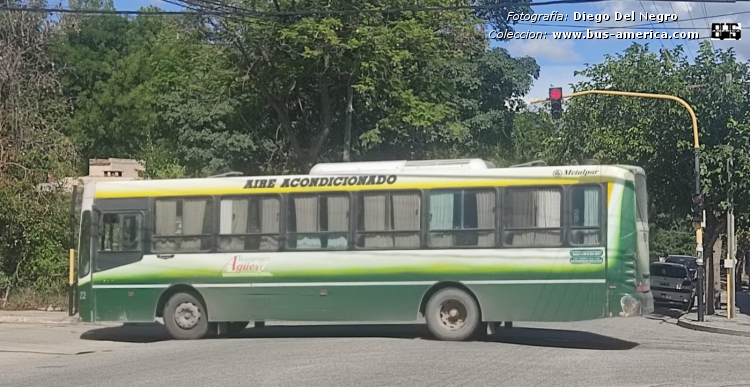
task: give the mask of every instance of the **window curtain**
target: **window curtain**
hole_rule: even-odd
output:
[[[586,188],[584,191],[584,220],[583,225],[586,227],[599,227],[600,205],[599,190],[595,188]]]
[[[221,201],[220,216],[220,235],[237,234],[243,234],[247,232],[248,212],[248,208],[249,200],[245,199],[230,199]],[[245,237],[221,237],[220,241],[222,249],[234,251],[243,249],[245,244]]]
[[[220,234],[223,235],[232,234],[232,226],[234,214],[233,211],[234,206],[233,204],[234,200],[221,200],[220,205]]]
[[[327,200],[328,222],[328,232],[339,232],[337,233],[347,232],[349,228],[349,219],[348,215],[349,211],[349,199],[345,196],[331,196],[323,199],[323,200]],[[344,235],[329,235],[327,239],[327,248],[347,248],[347,237]]]
[[[260,198],[260,233],[278,233],[279,231],[280,202],[278,198]],[[278,248],[279,241],[276,237],[270,236],[261,238],[260,250],[274,250]]]
[[[600,191],[596,188],[584,188],[584,216],[583,223],[584,227],[598,227],[600,224]],[[594,245],[598,244],[600,239],[599,232],[595,231],[589,231],[584,234],[583,243],[589,245]]]
[[[416,231],[416,234],[393,234],[393,242],[396,247],[407,247],[411,248],[420,246],[420,236],[418,230],[420,230],[420,219],[421,215],[420,206],[420,199],[418,195],[413,193],[392,193],[393,230],[402,231]]]
[[[185,199],[183,203],[183,235],[200,235],[204,233],[205,212],[207,203],[205,199]],[[181,250],[201,250],[201,242],[200,238],[183,238],[181,246]]]
[[[430,221],[429,230],[452,230],[454,221],[454,193],[432,193],[430,196]],[[430,232],[429,237],[430,245],[434,247],[448,247],[452,245],[453,234],[449,233],[434,233]]]
[[[495,193],[491,191],[481,191],[476,193],[477,207],[477,219],[478,223],[477,228],[484,229],[495,229]],[[490,246],[495,244],[495,237],[494,232],[477,232],[478,235],[477,246]]]
[[[155,234],[158,236],[172,236],[176,234],[176,224],[177,202],[176,200],[157,200],[155,207]],[[175,250],[175,244],[174,240],[168,239],[155,239],[153,242],[155,251],[160,251]]]
[[[532,190],[510,190],[506,197],[508,201],[505,203],[506,209],[506,214],[510,215],[510,218],[506,224],[509,224],[511,228],[526,228],[533,227],[536,213],[535,198]],[[535,232],[531,231],[519,231],[513,233],[511,245],[533,245]]]
[[[536,227],[543,228],[557,228],[561,227],[561,196],[559,191],[550,189],[535,190],[535,195],[537,207],[536,212]],[[556,231],[536,231],[534,245],[554,245],[559,243],[560,239],[560,234]]]
[[[363,227],[363,231],[369,232],[382,231],[386,231],[390,229],[389,214],[390,212],[386,205],[386,194],[363,194],[363,214],[364,218]],[[393,240],[390,235],[384,234],[364,234],[364,247],[369,248],[386,248],[393,247]]]
[[[293,197],[293,203],[295,207],[296,223],[296,232],[301,233],[318,232],[319,219],[318,198],[314,196],[305,196],[303,197]],[[316,235],[315,236],[303,235],[297,235],[297,248],[320,248],[321,244],[320,237]]]

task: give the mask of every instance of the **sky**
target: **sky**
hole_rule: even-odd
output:
[[[546,98],[549,86],[562,87],[565,93],[570,92],[570,85],[584,79],[574,76],[574,71],[586,69],[586,64],[602,63],[606,55],[619,53],[634,42],[649,44],[649,48],[655,51],[665,47],[671,49],[679,45],[683,46],[689,61],[693,61],[700,42],[706,40],[652,39],[619,40],[615,38],[578,40],[552,38],[552,32],[584,31],[588,28],[610,27],[612,33],[619,32],[657,31],[670,33],[679,32],[698,32],[701,37],[710,38],[710,23],[741,23],[747,34],[750,29],[750,2],[730,3],[709,3],[666,1],[607,1],[590,4],[531,6],[535,14],[550,14],[555,11],[568,17],[567,21],[556,21],[520,22],[513,27],[518,31],[548,32],[548,39],[515,39],[507,42],[491,40],[490,46],[506,48],[513,57],[529,56],[535,58],[541,69],[540,76],[524,99]],[[616,11],[626,15],[634,11],[637,19],[641,13],[677,15],[677,21],[664,23],[643,21],[615,21]],[[711,41],[715,49],[734,48],[739,60],[750,60],[750,36],[746,36],[742,41]],[[175,10],[179,8],[159,0],[114,0],[117,10],[136,10],[142,6],[154,5],[167,10]],[[609,15],[610,21],[574,21],[575,12],[593,15]],[[622,27],[645,24],[645,26],[627,29]]]

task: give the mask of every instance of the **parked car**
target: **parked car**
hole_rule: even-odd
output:
[[[650,283],[655,305],[665,307],[678,307],[687,311],[692,309],[695,299],[696,285],[688,268],[684,265],[676,263],[664,262],[656,262],[651,264],[650,269]]]
[[[665,258],[664,262],[671,263],[675,263],[680,264],[686,266],[690,273],[691,277],[693,281],[697,280],[698,265],[696,261],[695,257],[682,255],[670,255]]]

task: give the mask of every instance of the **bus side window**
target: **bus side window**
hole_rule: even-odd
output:
[[[212,247],[213,225],[213,200],[209,198],[172,198],[168,199],[159,199],[155,201],[154,224],[154,233],[152,239],[152,251],[156,253],[179,253],[209,251]]]
[[[429,193],[429,224],[428,247],[491,247],[495,245],[495,217],[496,195],[493,189],[468,189],[466,190],[434,190]]]
[[[349,234],[349,209],[350,203],[348,194],[331,193],[333,194],[314,194],[290,195],[287,204],[287,215],[286,232],[287,248],[291,249],[310,250],[324,249],[331,250],[344,250],[348,248]]]
[[[393,191],[389,192],[363,192],[358,195],[357,233],[356,244],[358,248],[375,249],[404,248],[419,248],[421,241],[420,229],[421,203],[421,194],[417,191]]]
[[[223,198],[220,203],[219,251],[276,251],[279,247],[280,219],[280,198],[276,196],[253,196],[249,197]]]
[[[141,251],[141,234],[142,214],[127,214],[105,213],[102,217],[98,249],[100,252],[131,251]]]
[[[530,188],[524,187],[522,188],[509,188],[505,189],[502,218],[503,226],[503,242],[505,246],[520,247],[553,246],[560,246],[562,242],[562,189],[558,187],[550,187]]]
[[[580,246],[599,246],[602,240],[601,221],[601,205],[602,199],[600,186],[573,186],[570,191],[571,193],[571,217],[570,222],[569,241],[571,245]]]

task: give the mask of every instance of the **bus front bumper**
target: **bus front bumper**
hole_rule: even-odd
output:
[[[633,317],[644,316],[653,313],[654,309],[654,298],[650,290],[645,292],[619,294],[616,298],[619,302],[619,309],[617,315],[625,317]]]

